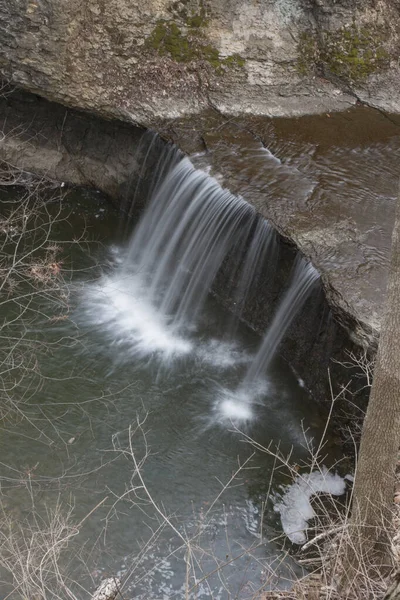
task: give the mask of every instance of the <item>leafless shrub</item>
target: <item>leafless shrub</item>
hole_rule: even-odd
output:
[[[27,408],[42,384],[38,348],[43,353],[52,346],[46,343],[40,333],[44,324],[54,323],[68,319],[70,310],[70,272],[64,262],[66,246],[82,243],[80,239],[56,241],[56,229],[69,220],[69,214],[64,205],[65,193],[63,188],[46,178],[38,178],[7,165],[0,170],[0,195],[2,185],[15,185],[1,202],[0,227],[0,421],[14,425],[22,419],[29,420],[33,428],[40,432]],[[59,345],[68,341],[60,339]],[[58,345],[56,340],[51,345]]]
[[[76,600],[68,573],[63,570],[61,564],[68,564],[68,560],[62,561],[64,554],[68,548],[71,539],[79,533],[79,529],[73,522],[73,507],[62,505],[58,500],[53,508],[39,509],[36,503],[35,496],[31,494],[32,506],[28,516],[20,520],[11,512],[5,508],[3,502],[0,508],[0,568],[6,578],[2,585],[8,590],[7,598],[13,599],[48,600],[69,598]]]
[[[335,423],[338,430],[340,430],[341,436],[345,445],[352,447],[359,444],[363,422],[365,414],[366,402],[372,383],[373,372],[374,368],[374,358],[364,350],[360,350],[358,353],[351,351],[346,351],[346,357],[343,361],[334,361],[349,372],[349,380],[346,386],[342,388],[340,394],[341,400],[335,411]]]
[[[8,590],[6,598],[30,600],[75,600],[91,597],[89,593],[74,576],[72,564],[79,552],[71,547],[72,541],[78,536],[85,521],[102,505],[106,498],[100,501],[84,518],[77,523],[74,512],[74,504],[62,502],[58,495],[51,506],[38,502],[38,495],[28,480],[25,490],[30,499],[30,509],[26,516],[17,516],[3,496],[0,505],[0,573],[3,577],[2,586]]]
[[[282,542],[282,553],[273,560],[269,557],[263,560],[256,551],[264,545],[262,520],[258,539],[250,546],[238,548],[225,558],[216,555],[209,543],[208,533],[213,522],[214,511],[226,492],[251,465],[252,456],[239,465],[228,481],[221,484],[221,490],[207,509],[197,516],[197,526],[188,529],[161,501],[156,501],[146,481],[144,467],[151,453],[146,434],[146,414],[138,416],[136,422],[112,437],[111,461],[128,461],[131,465],[131,474],[123,493],[108,490],[107,511],[104,518],[103,545],[107,547],[107,540],[114,522],[130,505],[140,510],[150,523],[148,539],[143,541],[141,548],[125,561],[126,565],[119,588],[122,597],[129,600],[132,589],[155,572],[164,560],[173,557],[183,563],[186,572],[183,596],[188,599],[196,598],[201,589],[208,589],[212,598],[216,577],[227,598],[297,600],[319,598],[330,599],[377,600],[382,598],[388,583],[369,562],[361,562],[363,573],[355,588],[350,587],[345,593],[338,591],[343,569],[342,550],[349,534],[349,502],[327,502],[326,496],[313,496],[313,507],[316,515],[310,527],[308,541],[296,552],[297,561],[309,573],[299,580],[288,566],[289,548],[285,546],[285,536],[278,532],[273,542]],[[67,507],[67,524],[61,516],[59,503],[52,511],[47,509],[43,516],[38,516],[37,503],[32,498],[32,514],[16,526],[12,516],[6,521],[0,519],[0,532],[3,542],[0,546],[0,566],[14,576],[14,593],[23,588],[27,598],[51,599],[56,598],[90,598],[89,592],[74,581],[67,569],[75,550],[71,546],[71,540],[77,542],[82,523],[73,524],[72,507]],[[263,447],[250,437],[234,427],[232,433],[239,436],[257,452],[268,453],[274,460],[271,483],[277,473],[286,472],[289,480],[295,481],[311,472],[325,473],[325,437],[317,445],[311,442],[305,432],[305,443],[309,451],[309,460],[300,465],[292,463],[291,455],[284,455],[277,447]],[[228,570],[245,556],[250,568],[263,569],[263,579],[258,586],[252,585],[239,590],[231,590]],[[148,557],[161,535],[172,535],[170,555],[156,558],[149,572]],[[288,591],[270,591],[282,576],[282,567],[286,568],[288,579],[293,584]],[[398,541],[394,538],[390,551],[394,562],[399,553]],[[397,525],[400,519],[399,506],[395,504],[392,517]],[[233,547],[232,533],[227,526],[226,535]],[[29,484],[28,488],[34,496],[34,488]],[[28,473],[26,482],[33,481]],[[29,553],[29,565],[25,560]],[[91,518],[92,512],[83,520]],[[331,469],[338,468],[336,462]],[[15,571],[10,567],[17,564]]]

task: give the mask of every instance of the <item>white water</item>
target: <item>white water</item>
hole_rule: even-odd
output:
[[[256,355],[252,360],[243,381],[235,391],[226,391],[225,395],[229,398],[224,400],[217,399],[215,406],[221,422],[230,418],[233,423],[250,421],[256,414],[255,409],[256,405],[265,394],[267,384],[265,377],[271,362],[278,350],[280,343],[289,327],[300,311],[312,290],[315,283],[320,276],[311,264],[304,259],[296,259],[289,285],[266,332],[263,340]]]
[[[241,316],[249,295],[256,288],[261,275],[274,274],[277,254],[276,234],[268,222],[258,216],[253,208],[242,199],[221,188],[215,179],[197,169],[173,147],[168,147],[158,158],[149,191],[150,199],[131,237],[127,250],[117,257],[109,273],[85,291],[85,317],[88,323],[100,326],[110,343],[120,348],[117,361],[128,362],[135,358],[156,358],[166,365],[176,357],[189,356],[223,370],[249,361],[249,355],[235,345],[237,319]],[[216,387],[212,418],[214,423],[249,423],[257,417],[257,403],[262,403],[267,387],[264,377],[285,333],[307,298],[318,275],[311,265],[302,259],[297,261],[291,280],[256,356],[251,362],[242,384],[235,391]],[[197,331],[212,283],[223,263],[227,275],[228,295],[233,299],[236,322],[229,326],[228,341],[215,339],[200,340]],[[146,172],[148,156],[157,144],[153,136],[146,150],[141,176]],[[135,200],[139,187],[132,193]]]
[[[216,274],[229,250],[246,231],[249,224],[254,218],[254,210],[243,200],[222,189],[215,180],[194,168],[188,159],[183,159],[175,167],[156,192],[131,239],[125,269],[126,274],[139,273],[147,283],[150,302],[171,324],[179,329],[195,325]]]
[[[316,471],[303,475],[299,475],[292,485],[287,488],[282,498],[276,502],[274,509],[280,514],[283,530],[292,542],[298,544],[303,544],[307,541],[306,532],[308,521],[315,517],[316,515],[310,501],[313,495],[320,493],[328,493],[334,495],[341,495],[345,492],[346,486],[345,480],[337,474],[332,474],[325,467],[320,471]]]
[[[152,304],[146,284],[139,274],[129,274],[117,270],[114,274],[102,277],[97,283],[86,289],[85,303],[86,309],[86,321],[96,326],[100,326],[113,345],[120,347],[125,359],[142,358],[155,354],[162,356],[164,360],[189,353],[192,349],[192,344],[189,339],[183,337],[171,327],[164,316]]]
[[[280,343],[291,324],[303,306],[319,277],[318,273],[311,264],[304,259],[297,259],[293,271],[289,286],[280,303],[273,319],[265,334],[263,341],[255,358],[249,368],[242,386],[245,388],[251,383],[259,379],[267,370],[270,363],[277,351]]]
[[[232,293],[234,304],[235,315],[241,316],[249,294],[251,290],[257,283],[261,275],[263,268],[267,262],[271,265],[270,275],[275,274],[275,269],[277,253],[277,246],[276,233],[270,223],[261,218],[255,218],[255,227],[252,227],[249,233],[250,241],[247,248],[243,262],[239,269],[236,288]]]

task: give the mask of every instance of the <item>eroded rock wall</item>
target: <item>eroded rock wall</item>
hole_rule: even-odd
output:
[[[131,0],[0,0],[0,69],[4,77],[25,88],[62,103],[150,126],[158,118],[194,114],[210,105],[227,114],[295,115],[341,109],[360,99],[387,110],[400,112],[399,40],[400,22],[400,0],[394,0]]]
[[[120,202],[124,195],[131,179],[137,179],[141,156],[138,152],[138,144],[144,130],[117,120],[109,121],[50,102],[38,96],[17,91],[4,93],[0,98],[0,159],[11,174],[15,171],[26,171],[58,182],[95,188],[108,195],[112,200]]]

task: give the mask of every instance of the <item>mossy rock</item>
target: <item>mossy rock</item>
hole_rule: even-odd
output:
[[[161,56],[167,55],[175,61],[188,63],[196,61],[205,61],[212,66],[216,74],[222,74],[226,69],[243,68],[246,60],[237,54],[230,55],[224,58],[220,56],[219,51],[212,45],[208,41],[206,37],[201,29],[205,22],[202,15],[198,15],[189,18],[189,25],[186,29],[173,21],[160,20],[146,41],[146,46],[154,50]],[[192,21],[198,16],[199,20]]]
[[[191,46],[187,37],[182,34],[181,30],[176,23],[173,22],[159,21],[151,34],[147,40],[147,45],[156,50],[159,55],[164,55],[169,54],[176,62],[188,62],[196,58],[196,54],[194,50]]]
[[[358,27],[354,23],[349,27],[340,28],[334,31],[325,31],[321,36],[308,32],[302,34],[298,46],[298,72],[303,75],[309,74],[315,71],[330,73],[351,82],[361,82],[374,72],[389,68],[390,56],[384,47],[385,35],[384,30],[376,26]]]
[[[354,24],[349,28],[345,29],[343,28],[336,31],[327,33],[325,37],[325,43],[320,55],[321,60],[330,72],[339,77],[343,77],[355,82],[365,80],[368,76],[377,71],[389,67],[390,56],[384,47],[384,32],[376,27],[365,27],[359,28]]]

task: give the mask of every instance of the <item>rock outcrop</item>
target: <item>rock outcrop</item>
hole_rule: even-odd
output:
[[[358,105],[343,112],[291,119],[268,119],[257,117],[226,118],[215,112],[158,124],[159,130],[189,154],[200,155],[196,160],[201,166],[209,168],[223,186],[242,196],[270,221],[283,236],[289,239],[309,258],[322,274],[328,299],[338,319],[351,335],[356,344],[365,348],[376,348],[385,297],[391,238],[400,172],[400,117]]]
[[[159,117],[175,118],[185,114],[195,114],[211,106],[226,114],[254,114],[274,116],[289,116],[344,109],[358,99],[388,111],[400,112],[400,71],[399,64],[400,0],[145,0],[100,0],[60,2],[56,0],[0,0],[0,71],[5,78],[19,86],[61,103],[149,126]]]
[[[89,114],[69,109],[59,104],[49,102],[37,96],[17,91],[9,91],[0,97],[0,160],[9,166],[10,174],[14,170],[26,171],[52,180],[78,186],[84,186],[99,189],[113,200],[120,200],[124,195],[131,176],[135,178],[138,157],[137,146],[143,130],[117,120],[111,121],[98,118]]]

